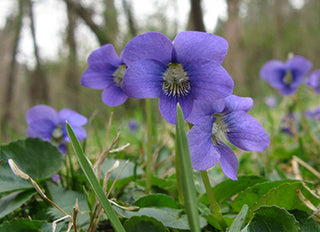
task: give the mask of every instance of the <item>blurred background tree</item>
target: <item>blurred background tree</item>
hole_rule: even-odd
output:
[[[198,30],[221,35],[229,41],[229,49],[228,54],[223,64],[235,81],[235,94],[253,97],[257,102],[270,93],[278,94],[259,78],[259,70],[266,61],[274,58],[285,60],[290,52],[304,56],[313,62],[315,69],[319,68],[320,39],[320,2],[316,0],[215,0],[152,0],[152,9],[147,9],[140,0],[44,0],[38,1],[8,0],[5,9],[4,24],[0,30],[0,53],[2,60],[0,64],[0,112],[2,132],[2,139],[5,141],[25,135],[26,125],[24,119],[25,114],[30,107],[40,103],[49,104],[56,109],[69,108],[74,109],[89,117],[97,112],[97,119],[104,123],[107,113],[113,111],[118,115],[129,116],[132,109],[143,108],[141,101],[131,99],[122,106],[115,108],[105,106],[100,99],[101,91],[83,88],[79,84],[81,73],[85,70],[87,57],[93,50],[106,43],[112,43],[115,47],[119,54],[127,42],[134,36],[151,30],[162,32],[172,39],[179,31],[188,30]],[[63,14],[47,16],[56,17],[56,23],[62,22],[56,44],[49,44],[47,49],[39,45],[39,33],[46,33],[51,30],[49,23],[46,31],[38,28],[40,17],[39,9],[53,9]],[[215,27],[211,29],[208,23],[215,18],[212,1],[221,6],[221,14]],[[31,42],[30,46],[31,54],[25,56],[22,45],[27,37]],[[49,58],[43,55],[49,47],[57,50],[55,56]],[[137,9],[149,12],[142,17]],[[184,19],[179,15],[187,15]],[[42,13],[42,20],[46,20]],[[29,33],[29,37],[23,36]]]

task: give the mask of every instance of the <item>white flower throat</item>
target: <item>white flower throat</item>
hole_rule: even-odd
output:
[[[212,133],[211,138],[212,142],[214,145],[218,145],[222,143],[224,142],[222,141],[226,141],[227,136],[226,136],[229,130],[226,123],[224,122],[220,116],[215,115],[213,116],[216,117],[215,123],[214,121],[212,128]]]
[[[113,75],[113,79],[115,83],[118,87],[122,87],[123,79],[124,76],[126,71],[126,65],[124,64],[122,65],[120,65],[112,75]]]
[[[187,74],[184,70],[181,64],[175,63],[170,63],[168,68],[164,74],[163,77],[162,89],[165,95],[172,97],[176,97],[185,96],[189,94],[191,87]]]
[[[61,125],[58,125],[54,130],[52,133],[52,135],[51,142],[55,145],[60,145],[63,141],[63,133]]]
[[[286,73],[284,77],[283,76],[283,81],[284,83],[289,85],[290,84],[293,82],[293,78],[291,70],[286,70]]]

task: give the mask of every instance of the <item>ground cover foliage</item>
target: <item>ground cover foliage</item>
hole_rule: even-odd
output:
[[[111,96],[101,95],[106,105],[120,105],[129,96],[133,98],[145,98],[145,115],[141,113],[138,120],[129,122],[121,128],[113,122],[116,116],[112,113],[107,116],[104,128],[96,128],[94,116],[89,119],[67,108],[57,112],[52,108],[44,105],[33,106],[26,115],[28,137],[1,145],[0,184],[0,231],[185,231],[303,231],[320,231],[318,207],[320,203],[319,184],[319,157],[320,144],[319,111],[317,107],[319,76],[313,74],[308,78],[312,63],[289,53],[288,61],[271,61],[262,68],[260,76],[283,95],[253,110],[253,99],[231,95],[233,84],[231,78],[220,65],[226,53],[211,46],[207,51],[200,46],[208,46],[206,39],[223,40],[208,33],[198,32],[184,32],[183,46],[177,42],[173,44],[159,33],[151,32],[138,37],[108,71],[112,71],[106,86],[98,85],[105,81],[100,76],[110,64],[101,58],[101,51],[112,48],[108,45],[94,51],[88,61],[88,68],[83,75],[86,87],[104,89],[105,93],[111,85],[124,98],[113,101]],[[167,41],[169,58],[162,54],[160,62],[139,57],[159,52],[151,47],[151,52],[141,52],[144,48],[139,45],[158,39]],[[197,73],[210,78],[201,68],[208,70],[210,63],[218,72],[211,75],[220,77],[219,82],[210,90],[204,83],[206,94],[196,93]],[[191,55],[200,57],[207,52],[219,52],[218,61],[191,59],[183,49],[198,47],[202,51]],[[162,85],[152,89],[144,75],[150,73],[156,78],[164,76]],[[160,98],[160,111],[166,122],[157,119],[158,102],[149,98]],[[209,139],[207,143],[194,137],[201,134],[203,139],[209,126]],[[119,67],[123,68],[122,57],[128,68],[119,74]],[[161,62],[167,62],[167,72],[157,72],[165,66]],[[206,105],[207,95],[212,97],[212,105]],[[213,94],[222,82],[225,88]],[[135,86],[142,74],[143,83]],[[195,106],[201,97],[204,102]],[[212,109],[209,115],[202,110]],[[200,37],[207,43],[198,43]],[[126,73],[133,75],[126,79]],[[150,88],[143,92],[145,86]]]

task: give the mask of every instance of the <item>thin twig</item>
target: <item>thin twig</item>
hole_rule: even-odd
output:
[[[77,227],[76,222],[77,216],[80,211],[79,209],[78,198],[76,198],[76,202],[74,207],[73,210],[73,218],[74,232],[77,232]]]
[[[43,192],[37,183],[27,174],[22,171],[11,158],[10,160],[9,158],[8,162],[11,169],[14,173],[17,176],[27,180],[33,185],[36,190],[42,197],[56,208],[65,215],[72,217],[68,214],[62,209],[47,197]]]
[[[124,145],[115,149],[110,150],[109,153],[114,153],[122,151],[129,146],[130,146],[130,143],[128,143]]]
[[[292,162],[292,166],[294,175],[296,180],[302,180],[302,177],[299,170],[299,166],[297,160],[293,159]]]
[[[320,173],[308,164],[296,156],[293,156],[293,160],[295,160],[301,165],[311,172],[312,173],[318,178],[320,179]]]
[[[55,232],[56,228],[56,224],[60,221],[64,220],[64,219],[68,218],[71,220],[70,221],[67,232],[71,232],[70,231],[73,225],[75,229],[74,231],[76,232],[76,217],[77,215],[72,216],[68,214],[61,208],[47,197],[41,189],[39,185],[27,174],[22,171],[12,159],[9,159],[8,162],[11,169],[15,175],[19,177],[27,180],[32,184],[35,189],[41,196],[41,197],[47,201],[65,215],[65,216],[57,220],[53,221],[52,226],[52,231]],[[76,204],[77,206],[77,202],[76,200]]]
[[[107,184],[111,175],[112,171],[113,171],[117,168],[119,167],[120,162],[117,160],[114,164],[106,173],[104,178],[103,187],[104,192],[107,192]]]
[[[155,168],[155,166],[159,156],[159,153],[161,149],[163,146],[163,145],[160,146],[155,148],[155,151],[154,151],[152,160],[151,165],[151,170],[152,172]]]
[[[106,136],[104,142],[102,149],[102,150],[99,156],[97,156],[97,158],[94,163],[94,170],[98,167],[97,163],[100,162],[100,160],[99,162],[101,156],[103,156],[103,155],[106,151],[106,147],[108,139],[110,132],[111,125],[113,116],[113,112],[111,112],[108,123],[107,128]]]
[[[117,142],[119,138],[120,133],[118,130],[117,132],[111,143],[109,147],[105,152],[101,154],[96,162],[93,167],[94,170],[96,170],[96,174],[99,181],[101,174],[101,167],[108,154],[111,149]]]
[[[90,232],[94,230],[97,226],[103,213],[103,209],[99,201],[96,201],[96,205],[94,211],[94,215],[93,213],[92,219],[89,226],[88,232]],[[107,192],[107,184],[113,170],[114,171],[119,165],[119,161],[117,160],[114,164],[106,173],[104,179],[103,188],[104,192]],[[127,165],[125,164],[116,178],[113,183],[115,183],[117,179],[124,169],[124,167]],[[113,185],[112,185],[110,189],[110,193],[112,191]],[[108,194],[107,197],[109,196]]]
[[[297,187],[296,192],[301,201],[303,201],[303,202],[307,207],[315,212],[317,212],[316,215],[317,216],[320,216],[320,215],[318,215],[318,208],[311,203],[303,194],[301,190],[298,188]]]
[[[113,201],[109,199],[108,200],[109,202],[114,205],[122,209],[129,210],[130,211],[139,209],[139,207],[137,206],[132,206],[128,207],[122,206]]]
[[[107,128],[107,131],[104,143],[103,150],[107,149],[106,148],[107,143],[110,132],[110,130],[112,122],[113,116],[113,112],[111,112],[110,115]]]
[[[58,221],[59,222],[67,218],[71,218],[72,221],[72,217],[69,215],[67,215],[63,217],[54,221],[53,220],[52,227],[52,231],[55,232]],[[69,231],[69,228],[68,229]]]
[[[127,160],[123,166],[115,179],[112,184],[107,194],[107,199],[111,193],[112,190],[116,182],[123,171],[125,167],[126,167],[129,162],[129,160]]]

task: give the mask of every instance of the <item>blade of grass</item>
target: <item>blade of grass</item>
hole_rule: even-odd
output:
[[[175,140],[176,152],[176,160],[178,163],[177,178],[181,185],[184,201],[184,205],[187,213],[189,225],[192,232],[200,232],[200,223],[198,210],[197,205],[197,201],[194,183],[193,180],[193,174],[192,176],[193,171],[192,167],[188,143],[185,129],[184,124],[184,117],[181,109],[178,103],[177,108],[176,136]]]
[[[146,98],[148,99],[145,99],[146,110],[147,118],[147,159],[145,173],[146,171],[146,190],[145,188],[146,193],[150,193],[151,189],[151,185],[152,185],[151,181],[151,177],[152,173],[151,174],[152,156],[152,143],[153,145],[152,136],[152,118],[151,99]]]
[[[117,232],[125,232],[125,230],[116,214],[108,200],[93,171],[89,163],[80,146],[79,142],[74,133],[70,125],[66,122],[67,129],[69,137],[79,163],[87,179],[94,191],[97,197],[105,211],[106,214],[112,225]]]
[[[222,231],[226,231],[227,226],[222,215],[220,206],[216,200],[211,186],[210,183],[207,171],[200,171],[203,182],[207,193],[210,204],[212,215],[215,220],[219,225],[221,227],[218,229],[222,229]]]

